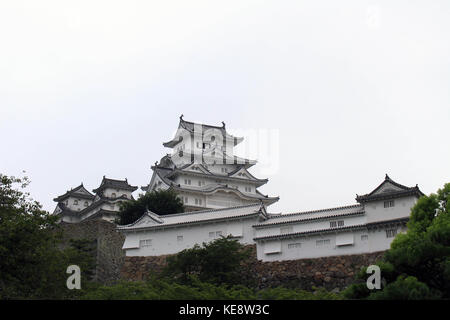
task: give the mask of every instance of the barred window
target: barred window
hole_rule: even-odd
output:
[[[321,240],[316,240],[316,246],[318,246],[329,245],[330,243],[330,239],[319,239]]]
[[[291,226],[286,226],[288,227],[284,227],[280,228],[280,232],[281,234],[285,234],[292,233],[293,231],[293,227]]]
[[[300,248],[301,247],[301,243],[297,242],[299,243],[292,243],[288,244],[288,249]]]
[[[384,204],[384,208],[394,207],[395,203],[394,204],[394,200],[389,200],[391,201],[385,201]]]
[[[330,228],[334,228],[337,227],[337,221],[330,221]]]
[[[395,237],[397,233],[397,229],[386,229],[386,237],[389,238]]]
[[[148,247],[152,245],[152,239],[143,239],[145,240],[140,240],[140,247]]]
[[[361,240],[363,241],[367,241],[368,239],[368,235],[361,235]]]

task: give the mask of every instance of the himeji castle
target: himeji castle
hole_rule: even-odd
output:
[[[174,151],[152,167],[153,175],[148,186],[144,187],[145,191],[173,188],[183,200],[188,212],[161,216],[149,211],[134,223],[116,228],[127,237],[123,246],[127,256],[154,256],[172,254],[222,236],[230,236],[243,244],[256,246],[258,259],[264,261],[288,260],[366,253],[387,250],[396,234],[406,231],[406,224],[409,219],[410,210],[422,193],[417,186],[407,187],[392,180],[387,174],[381,184],[370,193],[356,197],[356,204],[326,209],[285,214],[270,214],[266,208],[280,198],[262,195],[257,188],[267,182],[250,174],[247,169],[257,162],[233,155],[233,148],[244,139],[228,134],[223,123],[222,127],[187,122],[181,116],[178,128],[173,139],[163,144]]]
[[[270,197],[258,191],[258,187],[267,183],[269,179],[258,179],[247,170],[256,164],[255,160],[245,159],[234,155],[234,147],[243,141],[243,137],[235,137],[227,132],[224,123],[220,126],[206,125],[185,121],[181,115],[178,127],[174,137],[170,141],[163,143],[164,146],[172,149],[172,153],[166,155],[152,167],[153,173],[150,183],[141,189],[148,191],[159,189],[172,189],[178,193],[187,211],[224,208],[262,202],[267,207],[280,199],[277,197]]]
[[[125,235],[123,249],[127,256],[157,256],[177,253],[187,248],[225,236],[230,236],[245,245],[255,245],[258,259],[264,261],[276,261],[378,252],[389,249],[391,242],[398,233],[405,232],[411,209],[419,198],[423,195],[418,186],[408,187],[394,181],[386,174],[383,181],[369,193],[355,197],[356,203],[339,207],[292,213],[270,213],[268,207],[280,199],[263,194],[257,189],[269,181],[255,177],[248,170],[257,162],[234,155],[234,148],[243,141],[243,137],[236,137],[228,133],[223,122],[221,127],[185,121],[181,115],[175,136],[163,145],[171,149],[171,153],[164,156],[152,166],[153,173],[148,185],[141,188],[146,192],[161,189],[173,189],[184,203],[185,213],[161,215],[148,211],[133,224],[117,226],[117,230]],[[54,199],[58,203],[55,211],[61,221],[74,223],[89,219],[105,219],[113,222],[119,210],[119,202],[133,200],[132,193],[138,188],[128,184],[127,180],[115,180],[104,177],[100,186],[91,193],[84,188],[83,184]]]
[[[134,199],[132,193],[138,188],[129,184],[127,179],[123,180],[109,179],[104,176],[99,187],[93,190],[94,194],[90,193],[84,186],[82,182],[78,187],[73,188],[62,195],[53,200],[58,203],[53,214],[58,215],[60,221],[70,223],[76,223],[88,219],[96,219],[98,218],[113,222],[117,216],[117,214],[120,209],[119,202],[126,201]]]

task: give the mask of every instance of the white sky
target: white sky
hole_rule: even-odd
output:
[[[269,183],[260,189],[263,193],[281,197],[279,203],[269,207],[272,212],[290,212],[352,204],[356,194],[368,193],[379,184],[387,173],[397,182],[410,186],[417,184],[427,195],[450,181],[450,40],[450,1],[162,1],[4,1],[0,3],[0,132],[1,142],[0,173],[17,176],[25,169],[32,180],[31,195],[43,204],[46,210],[53,211],[55,204],[52,199],[83,182],[90,191],[98,186],[103,176],[120,179],[127,177],[131,184],[139,186],[148,184],[152,173],[149,167],[169,151],[161,143],[171,138],[181,113],[189,120],[218,125],[223,121],[236,132],[246,131],[278,133],[279,140],[272,152],[260,152],[257,157],[261,163],[278,159],[276,170],[264,175],[260,164],[251,171],[260,178],[269,178]]]

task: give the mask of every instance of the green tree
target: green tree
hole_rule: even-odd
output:
[[[382,276],[386,279],[386,284],[381,292],[372,292],[364,288],[365,283],[355,284],[346,291],[345,295],[350,298],[391,299],[434,299],[440,297],[446,299],[450,298],[450,182],[433,194],[421,197],[412,209],[407,233],[397,235],[384,257],[385,265],[389,265],[389,272],[382,272]],[[363,280],[367,275],[360,274],[359,278]]]
[[[121,208],[119,214],[119,218],[115,221],[121,225],[131,224],[141,217],[145,213],[147,209],[159,215],[164,215],[184,212],[184,206],[182,202],[174,191],[170,189],[166,190],[154,190],[144,195],[142,193],[137,200],[126,201],[121,203]]]
[[[72,264],[78,264],[88,271],[89,258],[74,246],[64,251],[58,249],[60,235],[57,231],[56,217],[41,209],[41,205],[30,198],[28,193],[24,192],[29,183],[28,177],[20,178],[10,177],[0,174],[0,299],[54,299],[71,297],[76,294],[67,289],[66,284],[67,276],[66,271],[68,266]]]
[[[222,237],[206,244],[204,242],[202,246],[197,245],[190,249],[186,249],[175,255],[167,258],[168,265],[164,271],[165,275],[178,279],[183,283],[188,282],[190,276],[194,275],[198,276],[199,280],[219,285],[225,284],[229,285],[240,284],[245,284],[251,280],[249,275],[247,275],[242,265],[244,261],[250,257],[250,249],[245,247],[236,240],[229,237]]]

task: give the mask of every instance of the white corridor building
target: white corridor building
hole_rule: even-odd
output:
[[[179,126],[175,137],[164,145],[173,149],[172,154],[164,156],[153,168],[153,175],[149,185],[143,188],[146,191],[171,188],[177,192],[190,212],[160,216],[148,211],[138,220],[130,225],[118,226],[118,230],[127,236],[123,246],[127,256],[156,256],[176,253],[199,244],[213,240],[221,236],[231,236],[243,244],[256,245],[258,259],[264,261],[288,260],[375,252],[389,249],[390,245],[396,234],[406,231],[406,224],[409,219],[410,211],[419,197],[423,195],[418,186],[408,187],[395,182],[386,174],[384,181],[370,193],[356,197],[356,204],[335,208],[287,214],[269,214],[266,208],[280,198],[264,196],[256,189],[268,180],[257,179],[246,170],[257,162],[233,155],[233,147],[243,140],[226,133],[225,124],[221,127],[185,122],[181,116]]]

